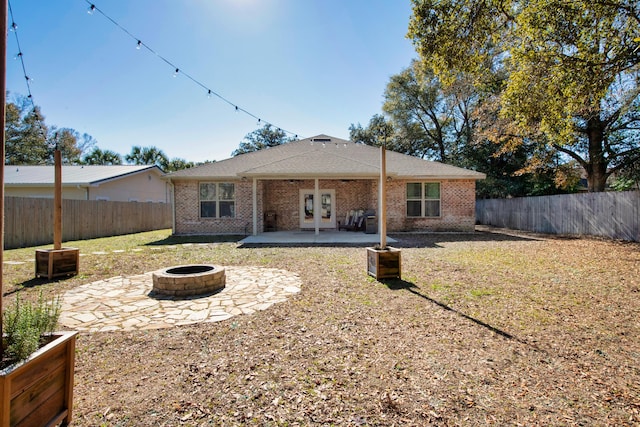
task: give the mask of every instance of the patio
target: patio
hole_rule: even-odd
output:
[[[305,231],[299,230],[297,231],[283,231],[267,232],[256,235],[249,236],[239,242],[242,244],[337,244],[360,245],[372,245],[380,242],[380,234],[367,234],[363,232],[338,231],[334,230],[321,230],[318,235],[312,230]],[[394,239],[387,237],[387,243],[396,243]]]

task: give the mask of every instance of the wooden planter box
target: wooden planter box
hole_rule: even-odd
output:
[[[75,346],[77,332],[60,332],[53,335],[54,339],[38,350],[25,361],[18,363],[0,371],[0,427],[19,426],[44,426],[70,423],[72,418]]]
[[[388,247],[384,249],[379,249],[370,247],[372,248],[367,248],[367,254],[368,274],[378,279],[391,278],[401,278],[401,250],[396,248]]]
[[[35,260],[35,277],[47,277],[50,281],[53,277],[74,275],[78,274],[79,264],[79,249],[75,248],[63,248],[59,249],[37,249]]]

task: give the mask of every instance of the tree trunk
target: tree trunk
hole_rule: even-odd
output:
[[[588,119],[587,132],[589,148],[589,162],[586,170],[587,174],[588,192],[601,192],[605,191],[606,183],[609,174],[607,170],[608,165],[608,161],[605,157],[603,148],[604,144],[604,125],[598,117]]]

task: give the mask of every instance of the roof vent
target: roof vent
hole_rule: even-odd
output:
[[[312,138],[311,141],[314,142],[329,142],[332,140],[329,138]]]

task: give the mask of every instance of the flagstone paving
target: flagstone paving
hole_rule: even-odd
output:
[[[290,296],[301,290],[301,281],[298,275],[284,270],[258,267],[226,267],[226,286],[220,292],[207,296],[183,298],[176,298],[151,294],[152,288],[152,272],[128,277],[120,276],[83,285],[68,291],[62,297],[62,311],[59,323],[64,326],[79,331],[143,330],[165,328],[202,322],[213,322],[225,320],[237,315],[248,314],[267,309],[273,304],[285,301]]]

